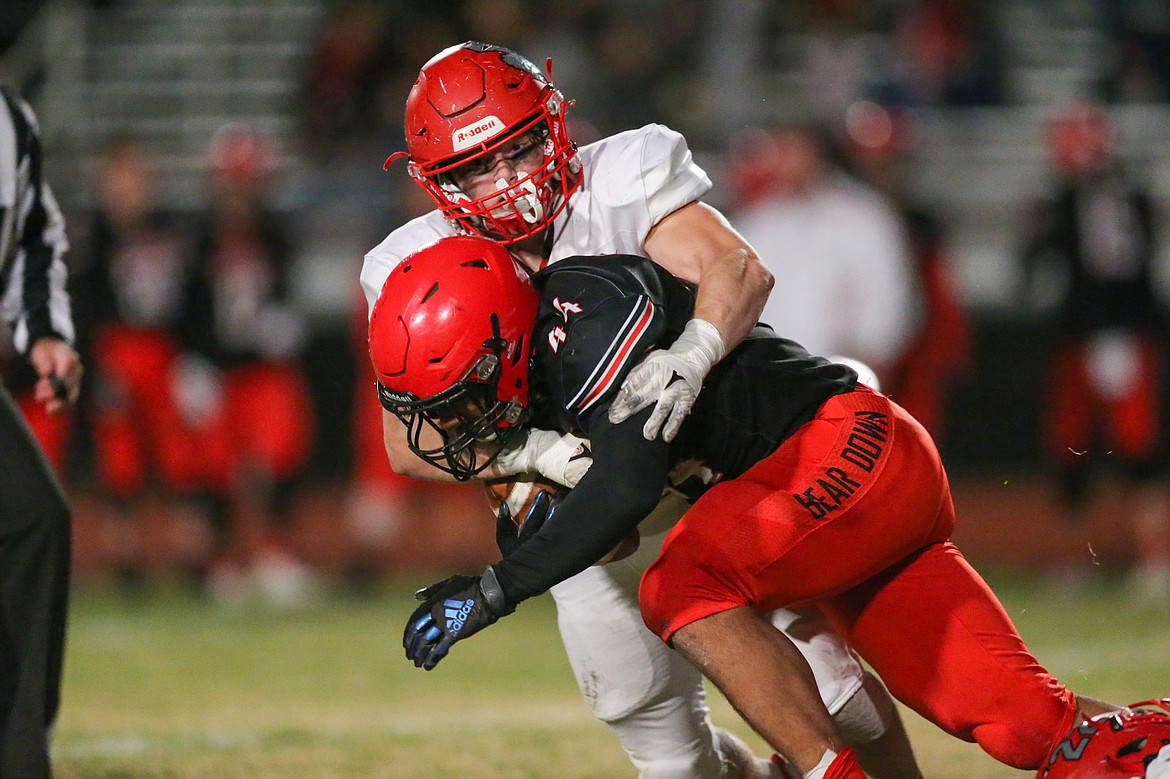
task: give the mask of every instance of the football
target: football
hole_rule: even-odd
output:
[[[483,483],[489,506],[493,514],[497,514],[501,505],[507,502],[513,521],[518,524],[527,514],[540,490],[544,490],[554,497],[569,489],[538,476],[523,476],[490,480]]]
[[[528,475],[484,481],[483,485],[489,506],[493,514],[498,513],[500,506],[506,501],[514,522],[518,524],[526,516],[542,488],[555,497],[570,489],[538,476]],[[632,554],[638,549],[640,538],[636,529],[593,565],[600,565],[624,559]]]

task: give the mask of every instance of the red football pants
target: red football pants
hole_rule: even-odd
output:
[[[142,491],[152,470],[156,469],[164,484],[171,489],[190,489],[198,479],[198,460],[190,432],[181,417],[175,399],[172,373],[178,349],[169,336],[159,330],[123,325],[105,327],[95,338],[94,353],[99,385],[93,423],[98,474],[105,487],[117,495],[129,495]]]
[[[312,405],[304,378],[296,365],[276,362],[245,365],[224,372],[222,399],[211,420],[198,433],[199,452],[208,487],[217,491],[229,491],[257,476],[268,481],[291,478],[304,463],[311,449],[314,423]]]
[[[1138,352],[1138,375],[1118,397],[1105,397],[1095,389],[1088,373],[1086,342],[1076,342],[1061,349],[1055,358],[1051,378],[1051,399],[1047,419],[1049,451],[1057,463],[1075,463],[1093,443],[1094,425],[1100,425],[1107,444],[1129,463],[1142,465],[1156,455],[1161,433],[1161,398],[1160,355],[1154,342],[1147,336],[1136,336]]]
[[[741,477],[716,485],[683,517],[666,539],[659,557],[644,574],[639,595],[646,624],[665,640],[690,622],[745,604],[763,611],[816,602],[852,646],[871,664],[897,698],[953,736],[980,744],[993,757],[1016,768],[1037,768],[1070,726],[1076,710],[1074,696],[1035,661],[993,593],[948,539],[955,521],[949,486],[935,447],[920,424],[881,394],[863,388],[828,400],[812,421]]]

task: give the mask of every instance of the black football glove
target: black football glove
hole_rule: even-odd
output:
[[[453,644],[478,632],[514,610],[514,606],[509,606],[491,565],[479,576],[455,575],[420,590],[414,596],[423,603],[410,616],[403,635],[403,645],[407,656],[415,665],[429,671],[447,654]]]
[[[529,509],[519,523],[515,522],[507,501],[502,502],[497,513],[496,542],[502,556],[507,557],[538,531],[554,514],[569,490],[563,490],[555,495],[544,489],[539,489]]]

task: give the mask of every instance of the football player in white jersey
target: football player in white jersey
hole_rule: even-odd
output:
[[[613,406],[618,420],[656,403],[643,434],[671,439],[689,410],[710,367],[752,330],[773,282],[754,251],[716,210],[700,201],[712,185],[680,134],[658,124],[620,133],[578,149],[567,136],[564,115],[569,104],[533,63],[502,47],[470,42],[443,50],[424,65],[406,103],[406,149],[387,159],[406,158],[410,175],[433,197],[439,209],[403,224],[366,255],[360,278],[371,310],[389,273],[403,258],[427,244],[457,233],[479,234],[507,244],[514,257],[531,272],[568,256],[619,253],[648,257],[680,279],[698,286],[694,316],[673,346],[649,356],[631,372]],[[687,507],[675,497],[642,524],[640,550],[626,559],[592,567],[552,589],[562,637],[578,684],[596,717],[607,723],[644,779],[665,779],[779,776],[782,769],[755,757],[739,738],[711,724],[699,672],[644,627],[636,598],[640,574],[655,556],[668,527]],[[876,779],[913,779],[920,775],[896,709],[881,683],[862,669],[848,647],[816,612],[780,611],[771,620],[793,638],[810,664],[825,702],[869,774]],[[495,478],[535,472],[570,487],[580,478],[589,460],[574,457],[581,440],[535,429],[505,451],[476,478]],[[416,477],[449,481],[458,477],[433,467],[410,451],[407,428],[388,411],[383,418],[387,451],[395,471]]]

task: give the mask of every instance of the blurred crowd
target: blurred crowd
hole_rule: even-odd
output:
[[[420,66],[443,47],[472,38],[507,45],[539,62],[551,57],[555,82],[576,104],[568,117],[577,144],[656,121],[681,130],[695,148],[709,149],[720,205],[779,279],[763,320],[814,352],[864,361],[881,387],[924,423],[947,453],[954,388],[970,380],[979,354],[974,322],[957,288],[946,218],[917,197],[910,181],[920,140],[914,108],[998,105],[1006,100],[1000,34],[983,3],[961,0],[903,2],[719,0],[608,2],[604,0],[476,0],[428,5],[361,0],[332,5],[305,65],[298,137],[280,140],[246,123],[223,126],[207,141],[205,205],[193,212],[172,212],[157,195],[160,175],[149,139],[125,133],[104,142],[92,186],[92,213],[69,213],[75,313],[88,375],[83,405],[69,418],[27,416],[50,458],[75,489],[86,492],[98,528],[89,559],[128,591],[141,590],[160,572],[147,530],[165,524],[170,567],[222,603],[262,597],[277,605],[296,605],[314,597],[327,573],[358,589],[375,582],[421,544],[415,534],[437,501],[456,513],[487,512],[479,494],[411,482],[392,473],[382,448],[381,415],[365,350],[366,309],[356,286],[360,255],[335,272],[349,276],[354,304],[343,337],[329,342],[328,372],[313,374],[313,322],[293,293],[302,215],[280,210],[273,184],[286,154],[303,157],[320,196],[345,202],[402,143],[403,104]],[[1030,275],[1057,267],[1061,302],[1050,306],[1054,336],[1045,433],[1055,493],[1073,528],[1087,500],[1090,452],[1116,448],[1139,538],[1136,568],[1150,594],[1170,595],[1170,511],[1165,504],[1161,368],[1164,330],[1150,274],[1157,239],[1143,185],[1122,170],[1106,106],[1114,102],[1170,100],[1170,22],[1139,0],[1098,4],[1115,50],[1086,101],[1061,109],[1050,128],[1052,198],[1029,215],[1020,257]],[[430,204],[400,168],[376,183],[376,212],[349,221],[326,208],[324,232],[345,228],[364,249]],[[297,532],[306,491],[322,472],[341,481],[335,510],[325,509],[325,535],[335,552],[328,572]],[[749,74],[780,69],[797,74],[796,102],[762,106]],[[31,385],[19,361],[5,357],[6,383],[18,396]],[[482,536],[465,540],[472,556],[491,540],[488,522]]]
[[[556,83],[576,101],[573,119],[594,133],[607,134],[660,121],[683,132],[696,147],[725,142],[738,126],[772,115],[798,114],[841,133],[848,108],[863,99],[905,108],[993,106],[1010,101],[1003,10],[1013,5],[956,0],[692,0],[621,2],[609,1],[462,0],[434,8],[405,3],[353,0],[334,5],[309,61],[305,86],[305,140],[317,154],[347,154],[346,142],[401,146],[403,98],[421,63],[454,40],[491,40],[538,59],[552,58]],[[1099,29],[1108,44],[1088,86],[1108,102],[1170,100],[1170,21],[1160,3],[1141,0],[1081,3],[1051,4],[1053,12],[1076,16]],[[768,106],[769,95],[758,92],[761,73],[788,73],[796,88]]]

